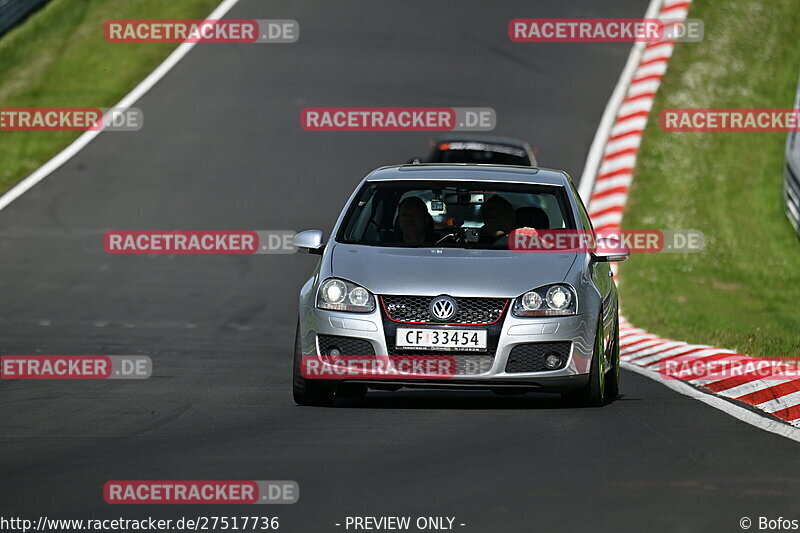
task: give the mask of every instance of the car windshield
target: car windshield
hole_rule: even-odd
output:
[[[437,145],[429,159],[430,163],[448,163],[495,164],[525,166],[530,166],[531,162],[525,150],[514,146],[476,142],[444,142]]]
[[[347,212],[336,239],[341,243],[381,246],[414,247],[450,247],[484,249],[507,249],[507,234],[514,229],[526,227],[537,229],[575,229],[564,188],[560,186],[530,184],[473,182],[386,181],[382,182],[367,182],[358,193]]]

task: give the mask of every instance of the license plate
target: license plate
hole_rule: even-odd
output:
[[[426,329],[396,328],[396,348],[422,348],[472,350],[485,350],[487,346],[487,330],[443,329]]]

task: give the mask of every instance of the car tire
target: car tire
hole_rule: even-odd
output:
[[[589,375],[589,382],[582,388],[562,393],[562,398],[570,405],[593,407],[598,407],[605,404],[606,396],[606,374],[604,366],[604,358],[602,310],[601,310],[596,331],[592,358]]]
[[[609,355],[609,359],[613,368],[607,372],[606,378],[605,391],[606,402],[609,402],[619,397],[620,371],[621,373],[619,339],[619,317],[618,312],[615,318],[614,331],[613,346]]]
[[[293,363],[293,399],[297,405],[324,406],[328,406],[332,405],[335,399],[335,389],[331,384],[315,382],[314,380],[308,380],[302,377],[301,368],[302,347],[300,337],[299,322],[296,329],[294,354]]]

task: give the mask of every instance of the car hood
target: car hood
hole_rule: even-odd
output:
[[[376,294],[402,294],[428,296],[447,294],[454,296],[497,297],[515,297],[531,289],[544,285],[563,281],[579,254],[573,253],[522,253],[503,250],[482,250],[378,247],[336,243],[331,254],[331,271],[333,276],[343,278],[359,284]]]

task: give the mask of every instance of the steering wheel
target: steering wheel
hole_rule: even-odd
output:
[[[452,239],[454,244],[467,244],[470,242],[467,238],[467,228],[461,227],[455,227],[454,231],[444,236],[435,243],[440,244],[447,239]]]

